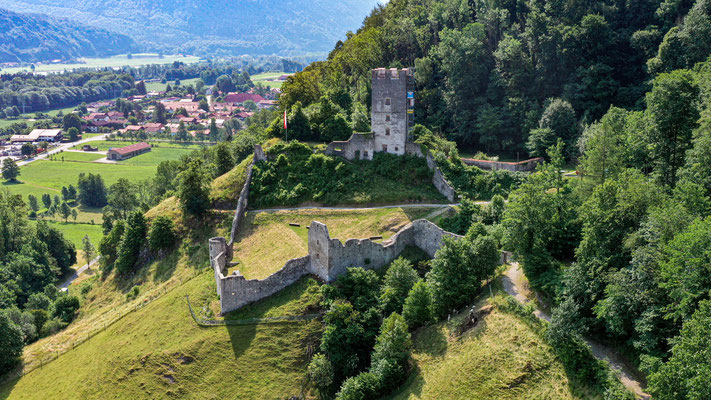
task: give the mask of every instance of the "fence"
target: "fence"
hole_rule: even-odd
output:
[[[186,301],[191,315],[194,321],[200,326],[204,326],[208,327],[213,326],[229,326],[252,325],[273,323],[301,321],[308,321],[322,317],[321,313],[301,315],[299,316],[283,316],[260,318],[254,318],[234,320],[210,320],[201,318],[197,316],[192,307],[188,295],[186,295]]]
[[[69,340],[63,343],[61,348],[48,352],[50,357],[37,356],[29,361],[24,358],[22,367],[15,371],[9,372],[0,378],[0,383],[5,383],[14,379],[20,378],[46,365],[55,360],[60,356],[75,349],[79,346],[131,313],[135,312],[151,303],[164,295],[169,291],[183,285],[202,273],[196,269],[196,273],[186,279],[180,278],[172,283],[157,289],[144,296],[131,307],[127,307],[122,310],[111,311],[100,315],[92,325],[99,327],[75,340]]]

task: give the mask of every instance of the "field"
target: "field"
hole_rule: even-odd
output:
[[[66,151],[53,156],[51,160],[37,160],[21,168],[20,183],[13,184],[3,181],[0,185],[0,189],[7,189],[12,193],[21,194],[26,202],[30,193],[39,199],[46,193],[53,197],[61,194],[62,187],[72,185],[76,187],[79,173],[92,173],[101,175],[107,187],[113,184],[120,178],[127,178],[133,182],[137,182],[152,178],[160,162],[166,160],[176,160],[201,146],[160,143],[152,151],[127,160],[110,164],[92,162],[107,156],[99,153]],[[93,244],[97,247],[101,238],[102,210],[77,206],[78,217],[75,222],[70,216],[68,224],[58,215],[50,219],[59,230],[80,249],[83,236],[88,233]],[[125,147],[129,142],[96,141],[91,143],[103,150],[113,147]],[[77,265],[82,265],[84,260],[80,259]],[[40,212],[44,212],[44,207],[40,205]]]
[[[269,72],[265,73],[258,74],[251,76],[251,80],[255,83],[260,82],[266,86],[273,88],[281,88],[283,81],[277,81],[276,79],[283,75],[291,75],[290,73],[278,72]]]
[[[462,321],[464,314],[457,315],[449,322],[443,322],[420,329],[413,335],[415,370],[401,388],[387,398],[394,400],[413,399],[571,399],[588,397],[573,392],[563,366],[555,357],[551,349],[542,338],[538,327],[532,325],[513,313],[496,308],[476,326],[460,336],[455,332]],[[486,299],[478,305],[487,304]]]
[[[327,224],[331,237],[344,241],[351,238],[367,238],[373,236],[383,236],[384,241],[413,220],[425,217],[437,209],[427,208],[389,208],[370,210],[308,210],[249,213],[241,227],[234,248],[234,260],[240,263],[232,270],[238,270],[248,279],[263,279],[280,269],[289,259],[305,256],[308,252],[308,231],[306,227],[314,220]],[[289,223],[298,223],[299,227],[290,226]]]
[[[79,68],[92,68],[92,69],[109,67],[116,68],[126,66],[136,67],[139,66],[157,64],[170,64],[176,61],[187,63],[194,63],[200,61],[199,57],[178,55],[166,55],[161,58],[155,53],[144,53],[140,54],[133,54],[130,60],[126,54],[102,58],[84,58],[81,63],[63,64],[48,64],[36,65],[35,73],[55,73],[67,71]],[[30,67],[3,68],[2,73],[31,72]]]
[[[147,82],[146,87],[147,91],[165,91],[167,84],[170,84],[174,88],[174,81],[168,81],[167,83],[155,82]],[[191,79],[187,79],[181,80],[181,86],[194,85],[200,78],[193,78]]]

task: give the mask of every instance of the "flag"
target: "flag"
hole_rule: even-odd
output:
[[[285,109],[284,114],[284,128],[286,131],[287,127],[287,112]]]

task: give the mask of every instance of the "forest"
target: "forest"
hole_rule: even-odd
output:
[[[318,102],[325,96],[342,106],[347,116],[359,107],[369,107],[370,69],[380,67],[415,67],[416,87],[416,121],[462,145],[494,153],[539,152],[560,137],[566,141],[566,152],[574,155],[581,127],[597,120],[613,105],[627,109],[642,110],[652,75],[680,68],[688,68],[706,59],[710,46],[709,2],[645,0],[632,2],[612,1],[574,1],[506,0],[479,2],[460,0],[394,0],[375,9],[356,33],[337,43],[326,61],[315,63],[285,83],[281,103],[288,111],[298,100],[304,108]]]
[[[519,153],[545,157],[546,164],[508,189],[490,193],[500,205],[508,197],[504,212],[493,217],[465,198],[461,214],[442,222],[448,228],[464,234],[481,222],[501,236],[502,247],[514,252],[533,288],[541,294],[541,306],[552,309],[553,319],[546,336],[579,379],[592,382],[601,379],[580,356],[588,353],[582,337],[596,337],[623,354],[647,377],[649,394],[658,399],[711,399],[711,239],[711,59],[711,1],[528,1],[394,0],[374,10],[358,32],[336,45],[326,61],[313,64],[284,83],[281,105],[294,120],[315,115],[326,104],[336,106],[342,118],[354,125],[370,104],[370,69],[380,67],[416,68],[416,121],[422,125],[413,137],[430,148],[448,178],[466,184],[468,176],[451,174],[461,168],[456,147],[504,156]],[[573,177],[561,174],[565,166],[577,170]]]

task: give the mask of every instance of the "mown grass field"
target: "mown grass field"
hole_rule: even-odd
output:
[[[165,83],[157,82],[147,82],[146,87],[147,91],[165,91],[168,83],[174,88],[174,81],[169,81]],[[180,80],[181,86],[194,85],[201,78],[194,78],[190,79]]]
[[[254,84],[255,83],[260,82],[266,86],[273,88],[281,88],[284,81],[280,81],[276,80],[283,75],[291,75],[290,73],[278,72],[269,72],[265,73],[257,74],[250,77]]]
[[[130,66],[134,67],[139,66],[157,64],[171,64],[175,61],[179,61],[185,63],[194,63],[199,61],[200,57],[176,55],[165,55],[161,58],[157,53],[135,53],[130,60],[127,54],[117,55],[109,57],[99,58],[83,58],[81,63],[53,64],[48,64],[36,65],[35,72],[61,72],[81,68],[96,68],[117,67]],[[1,72],[6,73],[29,72],[32,70],[28,67],[18,67],[16,68],[4,68]]]
[[[40,214],[46,210],[41,203],[41,196],[48,193],[53,199],[55,195],[61,196],[61,188],[70,185],[77,186],[79,173],[92,173],[101,175],[107,187],[113,184],[120,178],[126,178],[135,183],[152,178],[160,162],[166,160],[176,160],[200,146],[184,146],[162,142],[150,152],[127,160],[112,164],[98,163],[92,161],[107,157],[100,153],[66,151],[54,155],[51,160],[38,160],[20,168],[21,174],[18,178],[19,183],[0,182],[0,190],[7,189],[12,193],[21,195],[27,203],[29,195],[35,195],[40,201]],[[69,205],[74,207],[78,214],[76,221],[69,216],[69,223],[65,223],[63,218],[57,215],[48,219],[70,240],[80,249],[83,236],[88,233],[93,244],[97,246],[101,239],[102,209],[84,207],[75,203]],[[99,143],[102,148],[125,146],[127,142],[118,142],[98,141],[91,144]],[[77,265],[82,265],[86,262],[80,256]]]
[[[395,233],[412,221],[424,217],[436,209],[428,208],[389,208],[370,210],[307,210],[248,213],[241,227],[234,245],[234,260],[240,263],[231,270],[238,270],[248,279],[263,279],[280,269],[290,259],[302,257],[308,254],[308,227],[313,220],[327,224],[331,238],[337,238],[343,242],[352,238],[368,238],[374,236],[382,236],[385,241]],[[289,223],[297,223],[299,227],[290,226]]]

